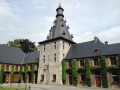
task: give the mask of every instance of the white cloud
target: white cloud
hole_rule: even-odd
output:
[[[120,17],[119,19],[120,13],[120,0],[60,0],[61,4],[65,11],[64,12],[65,18],[67,21],[67,25],[69,25],[70,29],[70,34],[71,32],[74,36],[74,40],[77,42],[83,42],[91,40],[93,40],[94,36],[98,36],[102,41],[107,41],[111,43],[118,42],[120,42],[119,38],[120,32]],[[7,0],[0,0],[0,39],[1,37],[0,43],[4,43],[10,40],[12,40],[18,38],[27,38],[35,42],[38,42],[42,40],[45,40],[50,28],[53,24],[53,22],[55,18],[56,13],[55,9],[57,8],[59,3],[58,0],[54,0],[50,1],[46,0],[20,0],[18,1],[12,0],[8,2]]]

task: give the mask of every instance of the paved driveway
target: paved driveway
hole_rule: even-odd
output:
[[[2,84],[2,86],[14,87],[18,88],[16,87],[21,87],[25,88],[27,85],[27,88],[29,88],[30,85],[31,89],[32,90],[89,90],[87,89],[92,90],[120,90],[120,88],[115,88],[117,89],[113,88],[106,88],[108,89],[104,88],[98,88],[88,87],[84,87],[76,86],[78,87],[73,86],[69,86],[57,85],[48,85],[34,84]],[[29,90],[30,89],[28,89],[28,90]]]

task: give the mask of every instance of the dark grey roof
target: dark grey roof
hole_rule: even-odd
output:
[[[48,39],[53,39],[58,37],[62,37],[72,41],[72,38],[68,30],[69,28],[70,27],[66,26],[66,20],[64,20],[64,16],[63,13],[64,9],[60,6],[55,10],[57,11],[56,20],[55,19],[53,27],[51,27],[50,32],[47,38]]]
[[[38,63],[39,61],[39,55],[40,57],[39,51],[36,51],[34,52],[27,53],[26,52],[25,57],[23,64],[34,63]]]
[[[23,60],[24,54],[22,50],[18,48],[6,46],[4,45],[0,45],[0,62],[5,63],[19,64],[21,64],[21,63]]]
[[[38,59],[40,55],[39,56],[39,51],[27,53],[25,54],[21,49],[17,48],[4,45],[0,45],[0,63],[16,64],[22,64],[33,63],[40,62],[38,60],[40,59]]]
[[[91,41],[90,41],[82,43],[77,44],[73,44],[69,50],[65,58],[66,59],[80,58],[91,57],[95,56],[108,55],[119,54],[120,52],[120,43],[116,44],[104,45],[106,44],[104,44],[98,39],[96,43],[93,41],[95,40]],[[98,50],[98,53],[95,52],[95,50]]]

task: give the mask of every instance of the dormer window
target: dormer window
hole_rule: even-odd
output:
[[[61,25],[62,26],[64,26],[63,22]]]
[[[94,50],[95,54],[99,54],[100,52],[100,50],[98,49],[96,49]]]
[[[65,32],[64,30],[62,34],[64,37],[66,33]]]

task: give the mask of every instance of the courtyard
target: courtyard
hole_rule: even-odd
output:
[[[13,89],[13,87],[17,89],[20,88],[25,88],[23,89],[21,90],[25,90],[24,89],[27,88],[26,90],[89,90],[87,89],[92,90],[119,90],[119,88],[113,88],[115,87],[111,88],[98,88],[94,87],[96,88],[92,87],[88,87],[76,86],[78,87],[73,86],[69,86],[57,85],[48,85],[34,84],[4,84],[1,86],[6,87],[12,87]]]

